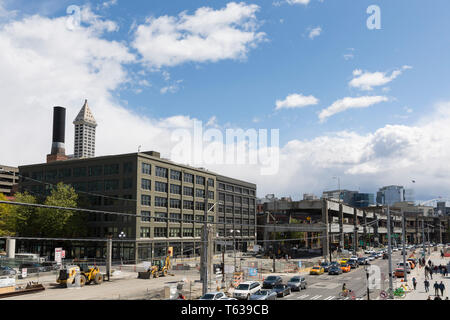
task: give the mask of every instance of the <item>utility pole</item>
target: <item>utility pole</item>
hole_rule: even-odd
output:
[[[106,273],[108,281],[110,281],[111,271],[112,250],[112,235],[108,235],[107,241],[106,256]]]
[[[391,244],[391,224],[390,209],[388,204],[387,211],[387,215],[388,243],[388,264],[389,270],[388,268],[389,276],[389,298],[393,300],[393,293],[392,264],[392,259],[391,255],[392,251]]]
[[[425,241],[424,226],[424,217],[422,217],[422,232],[423,248],[423,255],[425,258],[426,254]]]
[[[406,239],[405,220],[405,215],[403,210],[402,215],[402,233],[403,251],[403,258],[404,276],[404,282],[407,283],[407,278],[406,252]]]
[[[208,210],[208,184],[206,180],[206,189],[204,197],[205,198],[204,219],[203,234],[202,241],[203,239],[202,246],[202,256],[201,258],[202,264],[201,272],[202,272],[201,276],[202,284],[202,295],[205,295],[207,293],[208,285],[208,249],[208,228],[207,224],[208,214],[207,216]]]

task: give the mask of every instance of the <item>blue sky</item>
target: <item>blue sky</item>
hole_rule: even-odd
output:
[[[200,50],[188,56],[178,51],[173,58],[184,58],[176,63],[163,62],[156,66],[153,60],[158,54],[145,47],[145,36],[135,46],[138,27],[146,28],[163,16],[167,16],[178,22],[183,11],[188,18],[195,16],[199,8],[208,8],[212,12],[223,10],[233,1],[122,1],[14,1],[2,0],[0,4],[9,15],[4,15],[2,26],[24,21],[34,14],[54,21],[67,16],[67,7],[74,4],[87,9],[99,20],[115,23],[114,30],[97,30],[96,37],[110,44],[118,43],[133,59],[119,57],[115,62],[123,73],[113,85],[105,84],[101,91],[107,101],[139,117],[156,122],[175,117],[187,117],[207,122],[214,117],[217,127],[280,129],[280,146],[286,155],[306,150],[315,156],[321,151],[310,147],[319,139],[331,138],[337,133],[350,133],[356,137],[341,142],[353,145],[352,155],[337,164],[333,161],[311,160],[312,165],[326,169],[306,181],[323,180],[307,191],[309,183],[297,185],[295,181],[306,172],[297,168],[291,171],[285,187],[264,185],[261,192],[270,192],[272,188],[281,193],[317,192],[336,183],[332,176],[341,175],[344,186],[374,192],[378,184],[407,184],[413,176],[421,174],[421,165],[412,157],[406,162],[404,154],[394,154],[392,143],[403,144],[404,140],[413,148],[424,142],[422,131],[415,140],[411,136],[416,127],[425,132],[428,124],[443,116],[428,118],[450,100],[449,79],[450,66],[449,59],[450,43],[448,38],[450,1],[435,0],[430,4],[414,0],[310,0],[308,4],[293,4],[286,1],[270,1],[236,2],[247,14],[244,19],[226,26],[251,33],[252,40],[231,46],[244,45],[235,55],[228,55],[209,47],[213,52],[202,61],[197,58]],[[346,104],[342,99],[381,97],[381,101],[358,108],[342,109],[320,121],[318,113],[332,106]],[[292,94],[314,97],[317,103],[275,110],[277,101],[282,101]],[[381,10],[381,30],[369,30],[365,24],[370,15],[365,10],[371,5],[378,5]],[[430,191],[423,189],[416,193],[424,199],[444,194],[441,183]],[[355,155],[361,140],[363,148],[370,145],[374,149],[364,155]],[[402,175],[389,180],[389,171],[396,172],[405,159]],[[428,189],[435,183],[436,176],[424,174]],[[267,181],[262,177],[244,174],[244,178],[254,181]],[[104,152],[127,152],[131,147],[122,149],[106,148]],[[13,165],[24,157],[17,156],[5,159]],[[86,19],[82,24],[84,30],[93,25],[93,20]],[[79,101],[90,91],[79,87]],[[320,27],[320,34],[310,38],[310,31]],[[441,163],[447,161],[446,154],[437,155]],[[442,138],[436,148],[443,147],[446,140]],[[291,151],[292,142],[297,143],[298,150]],[[434,169],[446,177],[439,165]],[[75,91],[66,103],[77,98]],[[75,113],[80,106],[74,105],[70,112]],[[352,79],[360,84],[351,86]],[[375,82],[381,76],[383,84]],[[385,162],[388,172],[381,168]],[[257,5],[250,14],[251,5]],[[360,75],[368,76],[357,81]],[[190,33],[182,30],[184,37]],[[347,152],[343,145],[341,152]],[[446,183],[444,190],[450,190]]]

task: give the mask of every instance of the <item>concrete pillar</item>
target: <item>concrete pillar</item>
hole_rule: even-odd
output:
[[[323,236],[322,241],[323,255],[325,260],[327,260],[329,256],[330,252],[329,241],[330,241],[329,236],[329,227],[328,206],[328,201],[325,199],[323,199],[322,204],[322,222],[324,223],[325,231],[321,233],[324,237]]]
[[[106,256],[106,272],[107,280],[110,281],[111,271],[112,252],[112,238],[113,237],[109,236],[107,241]]]
[[[7,238],[6,241],[6,249],[7,257],[13,259],[15,258],[15,251],[16,243],[16,239]]]
[[[339,204],[339,218],[338,216],[339,224],[339,244],[342,249],[344,246],[344,237],[343,220],[343,204]]]
[[[363,211],[363,225],[364,223],[363,231],[364,247],[364,249],[366,249],[367,233],[367,215],[366,211]]]

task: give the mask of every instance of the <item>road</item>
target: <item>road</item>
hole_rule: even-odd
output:
[[[339,300],[339,294],[342,290],[343,283],[345,283],[347,288],[355,291],[356,300],[367,300],[367,282],[366,273],[363,265],[357,268],[352,270],[348,273],[343,273],[339,275],[329,275],[325,273],[321,275],[306,275],[307,286],[306,290],[302,290],[299,292],[293,292],[289,295],[283,298],[277,298],[281,300]],[[371,261],[371,265],[380,267],[381,279],[380,284],[377,289],[370,290],[369,295],[370,299],[379,300],[381,290],[385,290],[389,287],[388,276],[388,261],[381,258]],[[398,263],[403,261],[402,255],[398,252],[394,252],[392,258],[393,271]],[[285,284],[291,276],[286,275],[282,277]],[[394,281],[401,281],[394,278]]]

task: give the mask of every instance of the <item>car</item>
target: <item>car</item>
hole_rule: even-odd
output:
[[[365,257],[359,257],[357,261],[359,265],[367,265],[369,264],[369,260]]]
[[[341,266],[340,266],[342,270],[342,271],[346,273],[346,272],[350,272],[351,271],[351,267],[350,265],[346,263],[347,264],[341,264]]]
[[[249,297],[249,300],[276,300],[277,296],[277,294],[275,291],[266,289],[261,289],[256,292]]]
[[[275,286],[274,285],[282,283],[282,278],[279,276],[268,276],[263,282],[262,288],[265,289],[271,289]]]
[[[257,291],[249,297],[249,300],[276,300],[277,294],[273,289],[261,289]]]
[[[354,255],[349,258],[352,260],[357,260],[358,258],[358,256]]]
[[[400,278],[404,277],[404,269],[402,268],[396,268],[394,274],[395,277],[399,278],[402,277]]]
[[[43,267],[40,263],[26,262],[28,263],[24,263],[20,264],[19,269],[19,271],[21,274],[23,269],[27,269],[27,272],[28,274],[33,273],[45,272],[46,271],[45,267]]]
[[[319,265],[324,268],[324,272],[328,272],[328,269],[330,265],[330,263],[326,262],[324,262]]]
[[[357,260],[353,259],[349,259],[351,260],[348,260],[347,264],[350,265],[351,269],[354,269],[358,267],[359,266]]]
[[[350,259],[344,258],[340,260],[339,263],[340,264],[348,263],[346,262]]]
[[[392,248],[392,251],[395,252],[399,251],[399,249],[397,248]]]
[[[371,256],[372,257],[375,259],[378,259],[379,257],[377,253],[372,253]]]
[[[383,259],[389,259],[389,254],[387,253],[383,253]]]
[[[42,263],[42,267],[46,270],[44,271],[49,271],[58,270],[59,268],[57,262],[53,261],[47,261]]]
[[[259,282],[253,281],[245,281],[247,282],[240,283],[235,289],[233,293],[233,298],[240,299],[247,299],[253,294],[262,288]]]
[[[299,291],[302,289],[306,289],[307,284],[306,279],[302,276],[293,276],[287,283],[287,284],[291,289],[293,291]]]
[[[324,273],[324,268],[320,266],[313,266],[310,271],[310,275],[319,275]]]
[[[273,289],[271,290],[277,293],[277,297],[283,297],[287,295],[291,294],[291,290],[289,286],[285,284],[276,284]]]
[[[333,266],[330,267],[328,273],[330,275],[338,275],[343,273],[342,269],[341,268],[341,267],[333,265]]]
[[[413,263],[415,267],[417,265],[418,265],[419,262],[417,258],[408,258],[407,261],[409,261]]]
[[[0,276],[12,275],[16,275],[17,273],[17,271],[12,268],[8,266],[0,266]]]
[[[223,297],[217,300],[238,300],[236,298],[228,297],[224,296],[226,297]]]
[[[202,296],[199,300],[222,300],[222,298],[226,297],[225,293],[221,292],[209,292]]]
[[[370,261],[376,260],[375,259],[375,257],[370,255],[371,256],[367,256],[366,259]]]
[[[406,272],[409,273],[411,272],[411,266],[407,261],[406,266]],[[399,262],[397,266],[399,268],[403,268],[404,266],[403,262]]]

